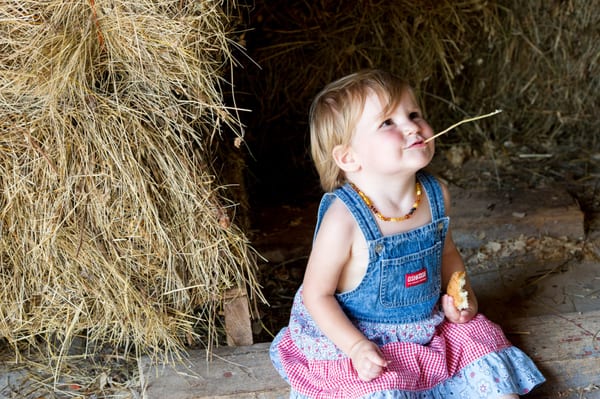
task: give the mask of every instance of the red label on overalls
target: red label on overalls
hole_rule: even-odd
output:
[[[426,282],[428,278],[427,276],[427,272],[426,268],[421,270],[413,273],[407,274],[405,276],[405,286],[408,287],[412,287]]]

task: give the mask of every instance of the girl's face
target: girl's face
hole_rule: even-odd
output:
[[[424,118],[411,90],[406,90],[396,108],[384,114],[385,106],[374,92],[367,96],[362,115],[358,121],[351,143],[351,148],[362,169],[370,173],[393,174],[408,172],[413,173],[425,167],[433,157],[435,148],[433,140],[427,143],[423,141],[433,135],[432,129]]]

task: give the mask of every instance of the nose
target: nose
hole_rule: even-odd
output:
[[[408,120],[401,124],[401,131],[405,134],[407,135],[416,134],[419,132],[419,126],[411,120]]]

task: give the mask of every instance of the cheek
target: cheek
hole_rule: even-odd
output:
[[[426,144],[432,154],[435,153],[435,140],[432,140],[427,143]],[[430,136],[426,136],[425,138],[429,137]]]
[[[428,138],[433,136],[434,134],[433,129],[426,123],[424,123],[421,127],[422,135],[424,138]]]

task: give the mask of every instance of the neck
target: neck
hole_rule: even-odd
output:
[[[414,189],[416,181],[416,175],[412,173],[407,175],[387,176],[383,178],[380,176],[369,176],[365,175],[355,176],[348,176],[348,180],[357,186],[374,200],[397,202],[407,195],[414,194]]]
[[[401,221],[410,218],[419,204],[421,193],[416,183],[416,176],[412,175],[410,178],[391,181],[387,180],[384,184],[380,184],[376,181],[371,180],[367,181],[351,181],[353,188],[361,197],[374,214],[381,220],[386,221]]]

